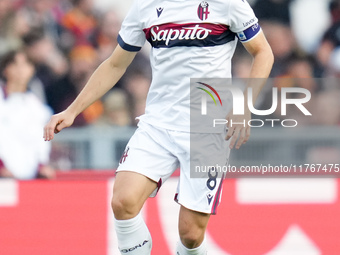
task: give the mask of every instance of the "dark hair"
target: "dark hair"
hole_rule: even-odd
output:
[[[335,10],[340,8],[340,1],[338,0],[332,0],[329,4],[329,9],[331,12]]]
[[[18,49],[16,50],[12,50],[4,54],[0,59],[0,77],[3,79],[5,79],[5,77],[3,77],[3,73],[6,68],[11,64],[15,62],[15,59],[17,55],[21,53],[25,54],[26,57],[28,62],[30,62],[33,66],[33,63],[25,53],[22,49]]]
[[[22,40],[25,46],[29,47],[32,46],[43,39],[44,37],[45,36],[43,31],[39,29],[33,29],[27,34],[22,37]]]
[[[0,64],[0,77],[3,78],[3,73],[7,66],[8,66],[15,61],[15,56],[17,55],[18,51],[14,50],[11,50],[1,57]]]

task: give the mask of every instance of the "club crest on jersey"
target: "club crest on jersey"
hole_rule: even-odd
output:
[[[206,1],[203,1],[199,4],[198,8],[197,13],[200,20],[204,20],[208,19],[208,14],[210,13],[208,7],[209,9],[209,5]]]
[[[124,163],[125,161],[128,156],[129,151],[129,147],[127,147],[124,152],[123,155],[122,155],[120,160],[119,163],[120,164]]]

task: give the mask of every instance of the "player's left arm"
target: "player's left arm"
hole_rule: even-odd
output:
[[[262,31],[259,31],[257,35],[249,41],[242,43],[246,49],[253,57],[253,61],[248,83],[244,93],[245,103],[245,115],[235,115],[229,114],[227,118],[229,124],[231,119],[235,123],[245,123],[245,126],[239,124],[237,125],[229,126],[226,138],[228,141],[231,137],[230,145],[230,149],[234,148],[239,149],[241,145],[247,142],[250,136],[250,126],[246,125],[251,118],[251,113],[248,107],[247,102],[248,95],[247,94],[248,88],[251,87],[252,89],[252,97],[253,102],[255,102],[269,75],[273,64],[274,60],[273,54],[271,48],[266,39]]]

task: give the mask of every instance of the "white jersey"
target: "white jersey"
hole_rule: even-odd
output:
[[[206,1],[188,0],[171,0],[167,1],[155,0],[136,0],[124,21],[118,37],[118,42],[122,48],[128,51],[139,51],[147,39],[152,46],[150,57],[152,72],[152,81],[147,98],[145,114],[140,117],[141,120],[153,125],[171,130],[190,131],[190,78],[231,78],[231,61],[237,42],[237,38],[243,42],[251,40],[260,30],[257,18],[246,0],[210,0]]]

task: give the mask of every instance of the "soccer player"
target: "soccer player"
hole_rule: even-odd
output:
[[[190,78],[210,77],[215,78],[231,78],[231,61],[238,38],[253,57],[250,78],[265,78],[269,75],[273,61],[273,55],[251,7],[245,0],[209,0],[205,1],[181,0],[162,1],[148,0],[136,0],[122,25],[118,38],[118,45],[110,57],[99,66],[74,102],[64,111],[53,116],[44,129],[44,140],[53,140],[54,134],[71,125],[78,114],[109,90],[120,78],[146,40],[152,45],[150,56],[153,77],[147,99],[145,114],[140,117],[137,131],[130,140],[123,155],[118,168],[113,190],[112,207],[114,213],[118,244],[121,254],[136,255],[146,255],[151,253],[151,236],[140,214],[140,210],[148,197],[155,195],[158,189],[179,165],[181,173],[175,200],[180,204],[179,223],[179,240],[176,249],[176,255],[207,254],[204,234],[210,215],[215,213],[221,194],[221,178],[216,179],[213,187],[208,186],[205,178],[190,178],[190,144],[189,139],[190,129],[189,104]],[[226,134],[228,141],[224,142],[216,153],[226,153],[229,148],[238,148],[249,139],[250,131],[249,126],[233,125]],[[250,110],[245,106],[245,116],[228,115],[235,122],[250,120]],[[254,101],[264,85],[250,82],[247,86],[252,87]],[[216,139],[216,134],[212,134],[211,139]],[[220,134],[219,139],[225,139]]]

